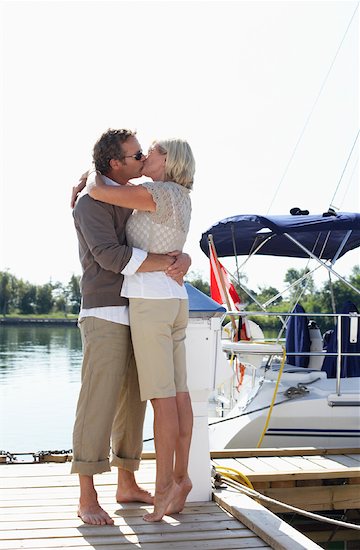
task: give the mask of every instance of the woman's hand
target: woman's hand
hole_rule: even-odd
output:
[[[92,171],[94,172],[89,173],[87,177],[86,184],[86,189],[89,195],[93,198],[97,200],[101,200],[101,195],[100,198],[97,192],[98,191],[102,188],[106,187],[106,185],[103,180],[101,176],[101,173],[97,171]]]
[[[176,257],[175,262],[167,269],[165,273],[181,285],[183,284],[183,278],[189,270],[191,263],[191,259],[189,255],[185,253],[179,251],[175,251],[168,254],[168,255]]]
[[[181,286],[183,286],[184,282],[183,277],[182,275],[177,275],[179,276],[171,276],[171,278]]]
[[[85,187],[88,176],[91,170],[88,170],[80,177],[79,182],[77,185],[72,188],[71,203],[71,208],[74,208],[77,198],[79,194]]]

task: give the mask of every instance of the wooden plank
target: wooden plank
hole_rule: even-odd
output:
[[[347,455],[333,455],[332,457],[331,455],[331,460],[338,464],[341,464],[347,467],[358,467],[359,465],[359,460],[357,460]],[[360,460],[360,456],[359,454],[359,458]]]
[[[119,548],[125,543],[131,543],[135,545],[141,544],[141,549],[144,544],[153,543],[163,543],[165,548],[169,548],[169,543],[174,542],[181,542],[184,548],[193,547],[193,542],[196,541],[217,540],[219,548],[224,548],[223,543],[224,540],[233,539],[237,541],[237,547],[243,548],[258,547],[259,543],[258,537],[251,535],[246,537],[246,533],[252,533],[248,529],[241,531],[231,529],[214,531],[210,533],[196,531],[184,533],[174,533],[172,532],[164,534],[158,529],[152,533],[136,535],[136,534],[122,535],[119,529],[116,535],[96,535],[94,531],[98,532],[100,526],[92,527],[93,533],[82,537],[64,537],[48,538],[42,537],[22,540],[0,541],[0,548],[4,549],[25,548],[66,548],[70,546],[84,547],[87,544],[92,545],[97,549],[99,544],[112,544]],[[241,537],[242,532],[245,536]]]
[[[244,550],[247,548],[266,549],[271,548],[257,537],[245,538],[240,540],[223,536],[222,538],[210,540],[172,541],[167,540],[165,541],[148,542],[139,544],[136,540],[132,541],[128,539],[124,540],[117,537],[109,539],[100,543],[81,539],[76,541],[77,545],[72,545],[71,539],[64,542],[46,541],[26,541],[26,545],[16,546],[16,543],[5,547],[0,544],[0,548],[8,550],[33,549],[39,549],[62,548],[68,550],[77,550],[93,548],[97,550],[133,550],[140,547],[149,550],[188,550],[196,549],[201,550],[227,550],[231,549],[238,550]],[[48,542],[52,545],[47,547]]]
[[[271,488],[284,488],[293,487],[293,489],[296,485],[294,484],[297,482],[293,481],[285,480],[283,481],[272,481],[271,484]]]
[[[79,487],[78,475],[68,476],[54,475],[50,477],[42,476],[10,477],[2,478],[1,483],[2,488],[37,487]],[[96,486],[106,485],[104,486],[116,485],[117,481],[117,476],[114,474],[110,475],[106,474],[96,475],[94,481]],[[148,472],[141,470],[136,475],[136,479],[139,484],[155,482],[155,469]]]
[[[351,453],[346,453],[347,455],[348,456],[360,462],[360,454],[353,453],[355,452],[352,449]]]
[[[44,487],[36,487],[34,488],[29,488],[23,489],[19,488],[13,489],[9,488],[1,490],[1,500],[26,500],[32,498],[45,499],[49,498],[49,494],[51,491],[51,498],[73,498],[77,500],[79,496],[79,488],[58,487],[54,488]],[[114,501],[116,492],[116,486],[103,487],[97,486],[97,492],[102,497],[111,497]],[[154,489],[154,484],[149,485],[141,484],[145,488],[150,491]]]
[[[71,538],[93,536],[95,535],[94,526],[85,524],[78,520],[77,526],[73,527],[62,526],[55,528],[48,526],[44,529],[43,527],[21,528],[0,531],[0,540],[22,540],[38,538]],[[170,519],[165,515],[161,525],[161,532],[163,536],[168,533],[191,532],[198,532],[205,531],[209,533],[212,531],[226,530],[239,531],[246,529],[240,522],[233,518],[227,518],[220,523],[212,521],[199,524],[192,522],[187,522],[183,523],[178,520],[174,522],[173,518]],[[126,536],[134,534],[134,529],[125,522],[116,521],[115,525],[95,526],[96,534],[97,537],[105,536],[120,535]],[[136,525],[136,535],[145,535],[160,529],[159,525],[155,527],[151,523],[143,521]],[[251,536],[252,532],[247,532],[245,536]]]
[[[334,470],[332,471],[324,469],[320,472],[317,470],[290,472],[279,472],[271,474],[267,473],[251,473],[247,474],[248,479],[252,482],[260,481],[283,480],[315,479],[333,479],[340,478],[338,479],[359,477],[359,468],[346,468],[348,469]]]
[[[220,505],[231,513],[250,529],[259,536],[275,550],[320,550],[319,546],[294,529],[271,512],[247,496],[236,491],[219,490],[214,492],[214,498]]]
[[[230,458],[232,459],[224,459],[213,461],[212,462],[215,466],[217,465],[225,468],[229,468],[237,470],[246,475],[255,471],[252,468],[247,466],[235,459]]]
[[[307,457],[297,456],[290,456],[283,459],[287,460],[285,461],[296,467],[298,471],[306,471],[310,470],[314,471],[314,469],[322,470],[324,469],[317,465],[315,466],[309,462],[306,458]]]
[[[3,472],[0,479],[12,477],[17,478],[35,477],[39,478],[44,477],[51,478],[54,476],[59,476],[70,479],[78,479],[78,474],[71,473],[69,465],[63,464],[35,464],[23,465],[17,464],[19,465],[3,466],[0,465],[0,472]],[[141,462],[140,467],[135,473],[136,476],[144,472],[154,471],[156,466],[155,461],[150,461],[145,463]],[[113,479],[117,479],[117,469],[112,467],[111,471],[104,472],[100,474],[95,474],[95,477],[100,479],[109,477]],[[50,468],[48,472],[46,468]]]
[[[355,509],[360,508],[360,494],[359,487],[355,485],[333,485],[331,486],[324,486],[316,487],[315,491],[313,487],[282,488],[274,488],[266,489],[263,494],[284,503],[309,511],[332,510]],[[287,511],[282,507],[275,504],[268,504],[264,502],[264,506],[269,507],[272,511],[285,513]]]
[[[268,466],[273,468],[273,470],[283,472],[291,472],[298,471],[298,468],[292,464],[288,462],[281,457],[262,457],[259,459],[260,463]],[[261,470],[261,466],[258,471],[267,471],[265,470]]]
[[[37,506],[31,507],[12,507],[5,508],[5,512],[1,511],[1,517],[14,521],[21,520],[21,518],[28,519],[39,519],[44,518],[45,522],[47,518],[51,519],[64,518],[77,518],[77,505],[73,502],[72,505],[65,506],[57,505],[41,507]],[[213,514],[219,514],[220,510],[217,504],[206,503],[202,503],[198,506],[191,506],[187,504],[181,513],[182,517],[188,515],[201,515],[210,513]],[[151,510],[150,505],[148,508],[144,505],[142,508],[139,504],[137,509],[122,509],[115,503],[111,503],[105,506],[107,511],[110,515],[120,515],[127,518],[134,517],[140,514],[144,514],[146,510]]]
[[[327,470],[347,470],[346,466],[338,462],[332,460],[332,457],[328,457],[317,455],[309,457],[305,458],[312,464],[316,464],[322,468],[326,469]]]
[[[272,472],[276,471],[276,467],[275,469],[273,465],[264,462],[263,458],[251,457],[247,457],[249,458],[239,458],[235,461],[239,463],[241,467],[245,466],[245,467],[250,469],[254,472],[260,471],[263,472]]]
[[[348,481],[349,484],[354,484],[359,485],[359,491],[360,489],[360,477],[355,477],[353,478],[349,478]]]
[[[346,448],[335,448],[331,449],[319,447],[295,447],[293,448],[264,448],[242,449],[235,449],[213,450],[210,452],[211,458],[215,459],[222,458],[258,457],[265,456],[287,456],[324,455],[330,455],[334,454],[336,455],[345,454],[350,455],[354,454],[360,459],[360,447]]]
[[[83,522],[75,515],[71,515],[67,518],[60,515],[55,519],[45,519],[39,514],[36,519],[32,519],[14,518],[11,520],[2,516],[2,520],[0,523],[0,532],[19,530],[47,529],[72,528],[82,526]],[[183,515],[166,516],[166,523],[170,525],[178,525],[181,519],[181,524],[191,524],[191,528],[203,529],[206,522],[216,523],[220,528],[227,528],[224,522],[235,521],[230,514],[219,509],[217,513],[209,514],[203,514],[195,515],[191,514]],[[144,511],[141,511],[141,514],[134,516],[123,516],[119,514],[112,514],[116,524],[120,526],[138,526],[142,527],[149,525],[144,522],[143,517]]]

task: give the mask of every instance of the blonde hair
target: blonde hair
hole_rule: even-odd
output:
[[[180,139],[172,138],[173,139],[155,141],[152,145],[158,147],[160,152],[167,155],[165,166],[165,181],[173,181],[189,189],[192,189],[195,170],[195,160],[191,149],[189,145],[186,141]]]

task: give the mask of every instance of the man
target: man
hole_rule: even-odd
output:
[[[189,269],[190,259],[186,254],[174,255],[148,254],[141,250],[128,248],[124,231],[126,222],[132,210],[110,205],[95,200],[84,194],[77,202],[73,212],[79,244],[79,253],[83,271],[81,284],[82,300],[79,322],[83,345],[82,381],[76,414],[73,437],[73,460],[71,472],[79,474],[80,492],[78,514],[85,523],[97,525],[114,524],[113,520],[99,504],[93,478],[94,474],[110,471],[109,452],[111,438],[112,456],[111,465],[118,468],[117,502],[139,501],[147,503],[153,503],[151,495],[139,487],[135,480],[134,472],[139,466],[142,448],[142,434],[146,403],[140,401],[137,373],[131,342],[128,316],[127,299],[121,296],[121,288],[124,274],[130,275],[136,272],[165,271],[171,276],[177,277]],[[107,130],[94,146],[93,157],[95,166],[105,177],[108,185],[127,185],[130,179],[140,177],[145,159],[135,134],[128,130]]]

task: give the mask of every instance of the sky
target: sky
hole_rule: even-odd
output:
[[[1,1],[1,50],[2,83],[0,253],[0,268],[32,283],[65,282],[81,272],[70,205],[71,188],[90,165],[93,144],[107,128],[135,128],[144,151],[155,138],[182,137],[191,144],[196,160],[192,221],[185,249],[192,256],[192,269],[206,279],[209,274],[208,260],[198,246],[202,232],[220,219],[237,214],[287,214],[294,205],[321,214],[332,204],[344,211],[360,211],[359,142],[349,158],[359,128],[359,28],[358,1],[169,1]],[[257,258],[247,270],[249,288],[271,285],[280,287],[287,268],[305,266],[296,260]],[[360,260],[359,251],[350,252],[334,266],[345,277]],[[223,263],[231,270],[235,266],[225,259]],[[317,274],[319,283],[326,277]]]

